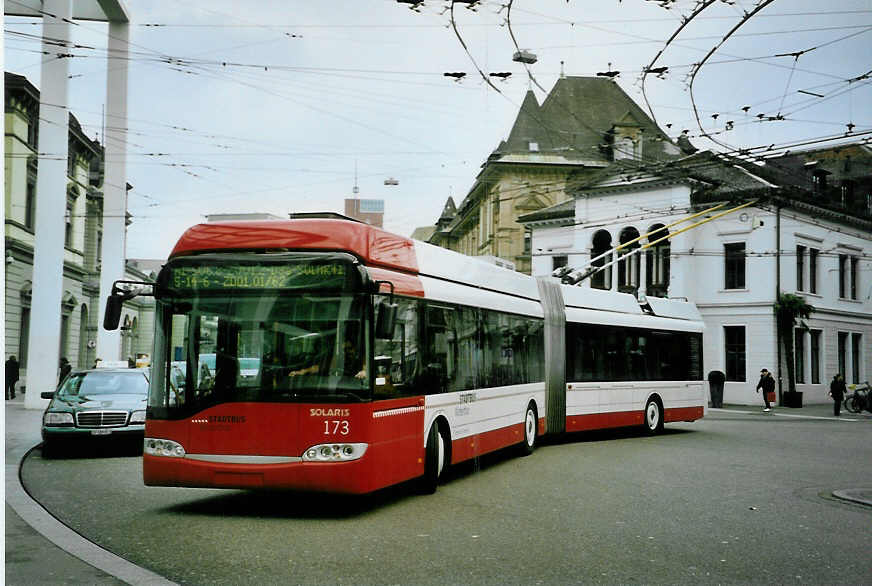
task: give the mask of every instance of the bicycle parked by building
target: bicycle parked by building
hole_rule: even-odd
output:
[[[870,385],[867,380],[864,385],[851,385],[854,387],[851,393],[847,394],[844,399],[844,405],[847,411],[854,413],[859,413],[865,410],[872,412],[872,399],[870,399]]]

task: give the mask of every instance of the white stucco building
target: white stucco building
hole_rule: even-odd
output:
[[[618,166],[572,194],[572,200],[521,217],[519,221],[532,231],[533,275],[548,275],[559,266],[585,267],[590,260],[624,242],[625,247],[594,263],[600,265],[640,247],[644,249],[580,282],[579,286],[620,290],[643,296],[684,297],[696,303],[705,320],[704,369],[726,372],[724,402],[750,405],[763,404],[755,389],[761,367],[770,369],[781,382],[779,395],[789,387],[785,364],[778,346],[773,306],[780,292],[800,295],[815,308],[805,328],[795,329],[797,388],[806,404],[830,402],[827,394],[833,374],[843,372],[849,385],[872,377],[872,149],[865,145],[853,145],[835,151],[809,151],[799,164],[759,166],[702,152],[652,172],[633,164]],[[675,223],[705,209],[710,211],[686,222]],[[655,245],[647,246],[668,232],[675,235]],[[709,218],[708,222],[682,232],[689,225]],[[721,213],[749,203],[746,207],[715,217]],[[836,179],[822,184],[819,177]],[[650,234],[633,243],[633,238]]]

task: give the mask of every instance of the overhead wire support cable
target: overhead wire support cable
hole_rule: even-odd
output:
[[[656,62],[659,58],[666,50],[672,42],[683,30],[689,23],[716,0],[705,0],[699,4],[689,16],[682,19],[681,25],[677,28],[666,42],[661,50],[656,54],[647,67],[643,68],[641,83],[641,87],[642,95],[653,121],[657,123],[656,117],[648,100],[645,87],[645,83],[648,73],[652,71]]]
[[[749,12],[745,12],[744,16],[722,39],[719,43],[712,47],[699,63],[695,64],[691,73],[688,88],[694,115],[698,126],[704,136],[722,147],[733,150],[734,147],[711,137],[704,129],[700,120],[699,113],[694,96],[693,87],[696,76],[706,62],[732,35],[755,15],[776,0],[761,0],[754,9]]]

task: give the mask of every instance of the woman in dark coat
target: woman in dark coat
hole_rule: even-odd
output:
[[[836,374],[833,379],[830,385],[830,395],[834,401],[834,416],[840,416],[840,408],[846,392],[846,385],[841,374]]]

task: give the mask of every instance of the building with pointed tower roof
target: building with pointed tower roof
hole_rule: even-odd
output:
[[[531,252],[529,234],[517,220],[519,216],[537,211],[568,199],[567,191],[572,185],[587,181],[592,174],[610,166],[616,161],[659,162],[679,157],[682,151],[670,139],[613,80],[595,77],[561,77],[540,106],[533,91],[528,91],[508,135],[487,158],[468,193],[458,207],[449,199],[428,242],[469,255],[501,258],[512,263],[518,271],[529,274],[531,270]]]

